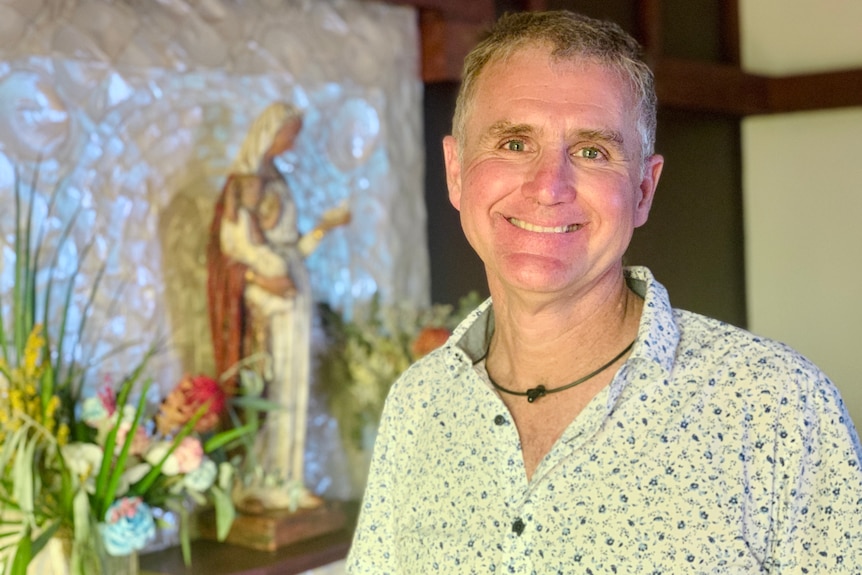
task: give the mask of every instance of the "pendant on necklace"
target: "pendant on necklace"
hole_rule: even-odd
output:
[[[528,389],[526,393],[528,403],[533,403],[537,399],[546,395],[547,392],[545,387],[542,385],[536,386],[538,387]]]

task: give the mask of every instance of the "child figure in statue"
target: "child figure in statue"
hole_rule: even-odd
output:
[[[217,204],[211,229],[208,253],[208,295],[216,369],[223,374],[239,361],[258,351],[265,351],[272,359],[272,369],[266,380],[266,397],[282,406],[281,410],[268,413],[256,440],[254,455],[260,467],[258,476],[241,482],[233,495],[238,508],[254,510],[312,508],[322,502],[304,486],[303,470],[309,378],[312,303],[308,274],[303,260],[317,247],[327,231],[350,222],[350,212],[345,206],[328,210],[310,233],[302,235],[298,232],[296,207],[286,181],[276,168],[274,159],[292,147],[302,126],[302,117],[298,109],[288,104],[276,103],[266,108],[254,122],[245,139]],[[224,383],[230,388],[236,384],[233,379]]]

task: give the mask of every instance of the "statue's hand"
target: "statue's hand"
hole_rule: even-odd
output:
[[[296,287],[291,278],[285,276],[267,277],[269,276],[256,275],[254,281],[259,286],[266,291],[277,296],[286,298],[293,297],[296,293]]]
[[[337,227],[350,223],[352,215],[350,210],[345,203],[341,205],[330,209],[324,213],[318,226],[319,230],[326,232]]]

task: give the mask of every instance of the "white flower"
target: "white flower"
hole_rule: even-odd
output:
[[[220,462],[219,467],[218,480],[220,488],[226,491],[230,491],[231,486],[234,484],[234,479],[236,472],[235,466],[228,462]]]
[[[171,442],[163,441],[152,444],[145,454],[144,459],[154,467],[158,465],[169,451],[171,446]],[[161,473],[168,476],[172,476],[179,473],[179,465],[175,457],[172,453],[165,461],[161,469]]]
[[[214,462],[207,458],[201,464],[198,468],[190,472],[183,477],[183,483],[189,490],[201,493],[209,489],[214,483],[218,474],[218,468]]]
[[[85,484],[87,491],[91,493],[95,491],[95,476],[101,464],[103,456],[103,451],[101,447],[95,444],[89,443],[73,442],[61,447],[61,453],[72,476],[78,480],[79,484]]]
[[[125,470],[121,476],[119,485],[117,489],[116,496],[121,496],[127,493],[130,486],[136,483],[146,475],[153,466],[148,463],[140,463]]]
[[[100,428],[107,419],[108,421],[111,415],[103,397],[100,395],[86,398],[81,405],[81,420],[91,427]]]

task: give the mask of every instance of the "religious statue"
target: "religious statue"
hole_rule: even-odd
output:
[[[253,123],[232,166],[216,206],[211,228],[208,252],[208,298],[216,369],[222,375],[241,360],[263,351],[271,358],[271,369],[266,377],[266,397],[283,408],[268,413],[256,440],[254,456],[260,467],[256,481],[241,483],[233,494],[237,507],[261,510],[314,508],[323,502],[304,486],[303,470],[311,354],[310,346],[312,307],[309,279],[304,258],[314,251],[327,232],[350,221],[350,211],[344,206],[329,209],[310,232],[301,235],[297,228],[297,210],[287,183],[275,164],[275,158],[293,147],[302,126],[301,112],[289,103],[274,103],[267,107]],[[231,390],[236,384],[235,377],[227,377],[225,384]]]

